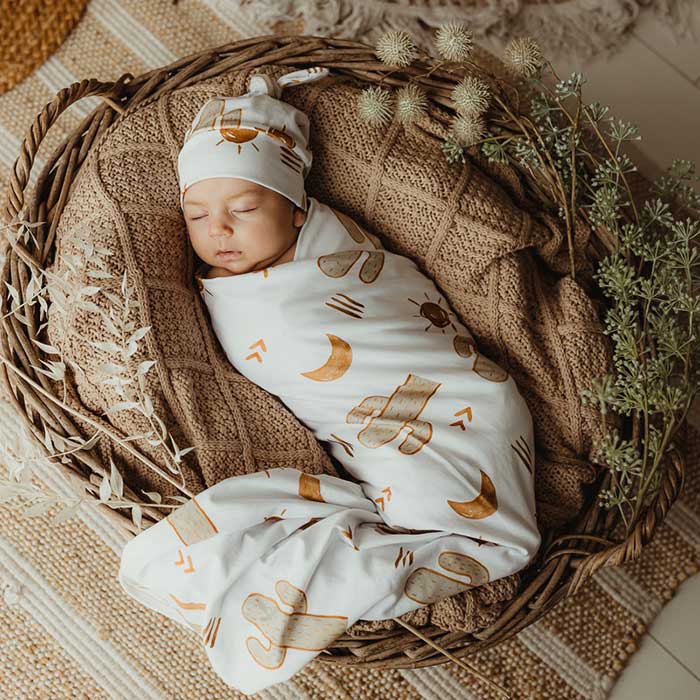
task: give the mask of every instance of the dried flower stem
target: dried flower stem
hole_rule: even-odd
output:
[[[561,176],[539,131],[527,116],[522,119],[527,123],[536,135],[554,173],[556,178],[556,184],[564,206],[566,230],[570,263],[570,273],[573,280],[575,280],[575,268],[573,252],[574,247],[573,242],[573,222],[572,220],[575,215],[575,211],[570,211],[566,204],[566,193],[561,178]]]
[[[562,199],[566,204],[566,194],[559,173],[543,140],[538,130],[532,123],[530,119],[525,116],[521,119],[514,114],[498,95],[494,95],[494,99],[502,109],[520,128],[535,152],[550,183],[549,172],[539,150],[535,145],[531,137],[530,132],[534,133],[538,140],[553,172],[556,180],[554,184]],[[575,279],[575,269],[573,253],[573,235],[571,217],[572,215],[565,203],[567,237],[569,246],[569,251],[571,270],[570,269],[572,279]],[[525,124],[531,128],[526,128]]]
[[[570,207],[571,217],[574,217],[576,212],[576,186],[577,182],[576,159],[576,138],[571,138],[571,171],[572,175]],[[577,93],[578,98],[577,103],[577,111],[573,126],[573,133],[576,134],[578,129],[581,107],[581,91],[579,86]],[[574,254],[573,249],[573,239],[569,240],[569,256],[571,269],[575,270]],[[575,279],[573,273],[571,278]]]
[[[37,383],[21,370],[16,367],[5,358],[0,356],[0,360],[16,374],[47,398],[57,405],[76,417],[81,419],[108,436],[118,444],[172,485],[179,489],[191,499],[194,495],[185,488],[173,480],[168,474],[112,431],[98,423],[88,416],[82,414],[50,393]]]

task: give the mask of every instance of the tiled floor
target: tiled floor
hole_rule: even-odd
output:
[[[608,59],[599,58],[588,62],[572,59],[551,59],[560,78],[568,78],[572,71],[582,72],[588,78],[582,93],[586,102],[598,101],[609,106],[615,116],[636,123],[643,138],[627,151],[642,173],[652,178],[671,164],[674,158],[685,158],[696,163],[696,172],[700,175],[700,2],[697,2],[690,34],[677,41],[672,32],[651,15],[645,15],[620,50]],[[700,574],[685,582],[654,622],[612,691],[611,700],[700,700]],[[491,44],[491,49],[501,56],[498,44]]]

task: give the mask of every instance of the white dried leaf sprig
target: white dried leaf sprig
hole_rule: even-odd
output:
[[[127,282],[126,270],[124,271],[121,283],[121,308],[110,307],[108,313],[96,306],[95,311],[100,314],[108,334],[113,337],[108,341],[88,341],[92,346],[104,351],[111,356],[111,360],[98,366],[95,371],[104,377],[100,383],[113,387],[121,400],[108,408],[104,415],[108,415],[125,410],[137,410],[148,419],[151,429],[148,433],[137,437],[146,439],[149,444],[163,448],[168,458],[167,466],[171,473],[181,477],[184,486],[184,477],[180,468],[182,457],[191,451],[195,447],[180,448],[160,417],[155,413],[152,398],[147,392],[146,375],[157,362],[150,360],[141,361],[135,369],[130,359],[136,352],[140,342],[150,330],[150,326],[136,328],[135,322],[131,319],[132,311],[138,304],[132,297],[133,291]],[[169,439],[173,449],[167,443]]]
[[[35,474],[30,464],[44,459],[43,455],[27,456],[27,452],[34,443],[33,438],[26,433],[26,429],[22,426],[23,433],[22,448],[17,445],[0,444],[0,452],[3,464],[9,467],[8,479],[0,472],[0,505],[18,497],[31,504],[22,513],[27,517],[37,517],[57,505],[63,506],[52,518],[51,523],[59,523],[75,516],[83,503],[89,504],[95,500],[85,492],[85,487],[78,478],[67,478],[70,495],[65,498],[57,494],[51,494],[33,484],[31,479]]]
[[[126,272],[122,277],[119,294],[98,284],[84,285],[85,276],[97,281],[114,278],[107,268],[106,259],[113,253],[109,249],[97,247],[90,241],[75,235],[62,238],[62,274],[30,266],[30,279],[24,291],[25,302],[21,302],[19,291],[6,281],[7,294],[2,297],[3,311],[9,299],[10,310],[3,316],[14,315],[21,324],[30,325],[26,310],[38,302],[39,334],[47,324],[47,292],[50,298],[54,315],[57,339],[55,345],[31,339],[45,354],[58,356],[58,360],[40,360],[46,367],[31,367],[63,385],[63,399],[53,396],[19,369],[0,358],[14,372],[20,375],[38,391],[71,413],[91,424],[97,431],[87,440],[79,436],[64,437],[44,425],[44,444],[49,454],[29,457],[6,451],[7,463],[14,465],[8,480],[0,478],[0,500],[20,495],[36,502],[25,512],[29,516],[42,514],[57,502],[68,506],[56,516],[57,521],[73,516],[82,502],[95,500],[84,496],[67,502],[58,495],[49,496],[31,487],[32,463],[39,459],[58,460],[65,464],[72,463],[71,453],[91,449],[99,437],[104,435],[129,451],[157,473],[189,496],[180,467],[182,457],[195,448],[181,449],[153,408],[153,402],[146,390],[145,376],[156,361],[144,360],[134,368],[132,358],[151,327],[138,328],[128,315],[139,306],[127,281]],[[109,408],[105,416],[124,410],[138,410],[148,418],[152,430],[144,434],[122,437],[66,404],[66,365],[84,379],[87,372],[66,352],[73,336],[113,356],[97,369],[105,384],[112,385],[122,400]],[[112,508],[131,507],[132,520],[138,528],[142,527],[142,508],[174,508],[178,505],[162,503],[162,496],[156,492],[144,492],[152,502],[143,502],[123,498],[123,479],[112,461],[109,474],[91,474],[90,484],[99,479],[99,500]],[[99,315],[111,339],[99,342],[82,337],[73,320],[78,309]],[[168,470],[179,477],[178,482],[129,444],[136,439],[144,439],[166,451]],[[5,235],[12,246],[19,242],[26,246],[31,240],[37,245],[30,229],[39,225],[16,220],[16,227],[5,226]],[[91,300],[98,292],[111,302],[107,312]],[[189,499],[178,496],[171,496],[179,504]],[[73,474],[73,481],[76,485],[81,478]],[[28,437],[27,445],[34,440]]]
[[[22,424],[20,438],[11,444],[0,443],[1,462],[10,469],[7,478],[0,472],[0,505],[20,497],[27,505],[22,514],[27,517],[39,517],[55,506],[62,506],[49,522],[56,524],[76,516],[81,507],[95,507],[99,501],[113,508],[131,508],[132,519],[138,528],[142,528],[142,507],[161,503],[162,499],[160,493],[141,491],[151,499],[152,503],[142,503],[123,498],[124,489],[123,478],[110,459],[111,473],[102,477],[93,473],[89,481],[96,486],[92,490],[81,477],[70,472],[60,472],[65,479],[69,494],[65,496],[34,486],[31,477],[38,478],[34,467],[39,463],[49,466],[47,457],[37,449],[34,439],[27,432],[26,427]],[[60,457],[61,462],[70,463],[69,455],[75,451],[88,449],[94,445],[100,436],[99,430],[86,440],[79,436],[62,437],[45,429],[44,442],[54,459]],[[171,495],[176,504],[162,504],[162,508],[174,508],[189,499]],[[53,452],[54,444],[64,444],[61,452]],[[89,490],[94,491],[98,498],[91,494]],[[122,500],[111,498],[112,494]]]

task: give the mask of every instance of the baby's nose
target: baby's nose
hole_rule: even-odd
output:
[[[232,229],[229,225],[222,221],[218,220],[212,220],[210,224],[209,232],[211,236],[217,237],[224,236],[229,236],[233,233]]]

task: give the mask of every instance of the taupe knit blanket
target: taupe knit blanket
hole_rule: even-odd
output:
[[[361,85],[332,76],[289,92],[287,99],[310,116],[314,163],[307,181],[307,193],[347,214],[381,238],[388,249],[411,257],[434,281],[487,355],[513,375],[531,410],[535,424],[537,520],[543,529],[563,526],[578,514],[597,471],[587,463],[602,426],[597,410],[581,405],[579,391],[610,369],[610,354],[595,307],[585,290],[592,268],[585,255],[589,232],[584,225],[576,229],[574,243],[578,283],[566,275],[569,265],[563,223],[525,200],[520,181],[512,170],[474,156],[464,164],[449,164],[440,148],[443,126],[427,117],[407,129],[395,121],[386,129],[371,129],[353,117]],[[103,287],[89,299],[106,312],[119,301],[122,274],[125,269],[138,306],[131,316],[136,328],[150,326],[131,361],[156,360],[145,382],[155,410],[181,448],[195,446],[183,459],[185,484],[193,494],[227,477],[285,465],[310,473],[340,473],[313,434],[280,401],[243,377],[229,364],[212,331],[192,277],[196,264],[178,204],[176,159],[185,131],[204,100],[216,94],[238,95],[246,91],[249,71],[224,74],[145,102],[113,125],[100,139],[79,172],[57,231],[58,252],[53,272],[68,274],[67,255],[82,254],[86,263],[68,275],[77,285]],[[86,370],[83,378],[78,372],[66,401],[126,437],[148,432],[152,426],[138,410],[123,410],[104,417],[102,413],[122,399],[96,370],[114,357],[88,343],[104,341],[108,334],[98,313],[72,304],[65,315],[50,307],[48,338]],[[469,631],[488,626],[519,588],[521,572],[406,614],[407,621]],[[176,488],[103,436],[96,445],[104,464],[112,458],[130,487],[172,496]],[[142,439],[133,441],[153,462],[166,469],[162,449]],[[357,621],[350,632],[398,625],[392,621]],[[92,243],[95,252],[87,258],[76,238]],[[287,66],[264,66],[261,70],[279,76]],[[88,273],[102,269],[114,275],[98,279]],[[98,262],[100,249],[112,250]],[[94,432],[82,423],[86,438]]]

